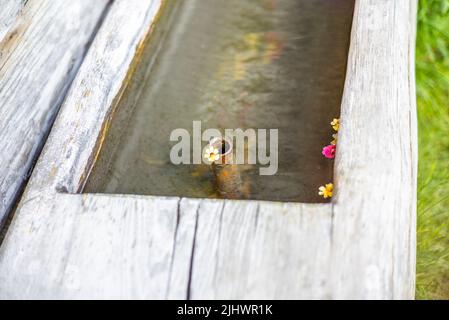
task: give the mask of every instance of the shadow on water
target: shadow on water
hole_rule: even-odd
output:
[[[259,176],[259,165],[241,165],[243,198],[265,200],[308,202],[323,202],[316,192],[319,186],[332,181],[333,161],[322,157],[321,148],[331,142],[333,132],[329,122],[339,115],[345,75],[354,0],[219,0],[213,1],[191,0],[177,3],[177,7],[167,8],[167,19],[158,24],[158,36],[151,40],[146,55],[113,121],[105,143],[85,187],[84,192],[218,198],[210,165],[175,165],[170,162],[170,150],[175,143],[168,140],[173,129],[182,128],[192,131],[192,121],[201,121],[203,130],[208,128],[279,129],[279,168],[274,176]]]

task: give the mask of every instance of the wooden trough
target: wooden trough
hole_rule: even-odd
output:
[[[415,242],[417,154],[414,55],[417,0],[356,0],[341,113],[341,126],[334,172],[335,195],[331,203],[313,204],[243,200],[223,200],[127,195],[81,194],[103,143],[117,105],[126,89],[142,50],[142,45],[153,30],[163,6],[163,0],[144,0],[10,1],[0,0],[0,146],[0,222],[8,228],[0,248],[0,298],[75,299],[95,298],[148,299],[413,299],[415,283]],[[13,214],[12,210],[25,183],[26,188]],[[33,165],[45,141],[39,160]],[[14,218],[6,225],[8,214]],[[27,183],[28,174],[34,166],[31,177]]]

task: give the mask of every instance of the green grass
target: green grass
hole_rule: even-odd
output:
[[[418,103],[419,145],[418,204],[418,222],[417,283],[417,299],[449,299],[449,0],[420,0],[419,4],[416,67]]]

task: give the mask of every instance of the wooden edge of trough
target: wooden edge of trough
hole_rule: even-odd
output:
[[[414,54],[417,1],[402,0],[392,1],[360,0],[356,2],[342,109],[335,173],[336,194],[331,204],[312,204],[172,198],[141,196],[78,194],[94,161],[113,114],[113,107],[123,91],[144,39],[150,33],[162,5],[160,0],[148,2],[133,0],[114,3],[87,56],[60,112],[0,250],[0,298],[109,298],[250,299],[254,298],[279,299],[410,299],[414,298],[417,146],[414,74]]]
[[[0,1],[0,150],[0,229],[20,195],[32,169],[70,84],[76,74],[98,25],[107,7],[107,0],[92,1],[86,0],[78,0],[66,2],[46,0],[35,0],[23,1]]]

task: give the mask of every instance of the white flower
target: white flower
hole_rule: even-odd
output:
[[[210,146],[211,147],[207,147],[205,151],[204,158],[206,158],[209,162],[213,163],[211,162],[217,161],[220,157],[218,148],[217,148]]]

